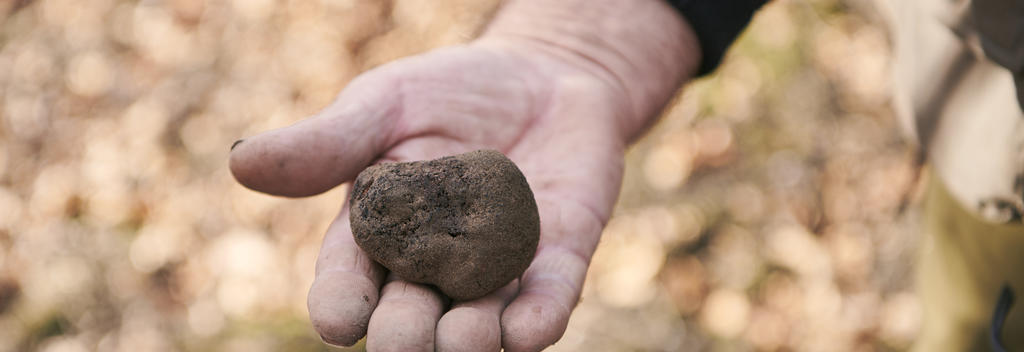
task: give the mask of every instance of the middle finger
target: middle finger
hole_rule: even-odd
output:
[[[433,351],[436,325],[444,310],[446,303],[443,297],[435,290],[427,286],[406,281],[391,274],[381,292],[381,298],[377,307],[370,319],[367,337],[367,351]]]

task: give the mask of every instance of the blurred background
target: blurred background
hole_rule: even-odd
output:
[[[290,200],[258,194],[235,184],[226,168],[229,146],[240,137],[289,124],[323,108],[357,73],[392,59],[472,39],[496,9],[498,0],[165,0],[0,0],[0,351],[328,351],[308,323],[305,300],[322,234],[344,198],[343,188],[310,199]],[[911,148],[901,137],[889,103],[889,39],[875,7],[867,0],[777,0],[760,13],[715,75],[691,84],[647,135],[630,150],[622,195],[592,264],[582,299],[563,338],[552,351],[885,351],[906,349],[919,329],[920,315],[912,278],[916,233],[917,166]]]

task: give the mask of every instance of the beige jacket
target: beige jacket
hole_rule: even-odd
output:
[[[1020,221],[1024,210],[1024,117],[1020,88],[1024,63],[1024,0],[891,0],[881,4],[888,7],[895,41],[894,81],[895,105],[905,129],[914,135],[928,157],[934,173],[924,208],[924,224],[917,270],[918,294],[924,309],[924,325],[914,351],[992,351],[989,343],[992,332],[990,321],[1002,287],[1008,284],[1020,295],[1024,290],[1024,226]],[[1019,305],[1009,312],[1001,335],[1009,350],[1024,350],[1024,310]]]
[[[892,21],[895,48],[894,75],[895,105],[905,128],[921,144],[939,178],[947,184],[953,196],[965,206],[989,220],[999,223],[1019,221],[1024,210],[1024,118],[1021,110],[1024,102],[1024,25],[1024,0],[889,0],[881,4]]]

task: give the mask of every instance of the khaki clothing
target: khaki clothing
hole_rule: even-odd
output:
[[[924,320],[923,329],[914,347],[914,351],[992,351],[989,341],[990,320],[1002,285],[1007,282],[1020,294],[1024,284],[1024,276],[1019,268],[1024,268],[1024,224],[997,224],[981,218],[964,207],[954,198],[939,179],[931,179],[924,208],[924,230],[929,235],[922,237],[917,273],[917,293],[924,308]],[[1024,351],[1024,309],[1016,307],[1010,310],[1002,334],[1005,347],[1010,351]]]
[[[1024,65],[1024,0],[984,0],[964,1],[942,0],[889,0],[883,4],[892,20],[894,44],[894,102],[902,124],[927,154],[932,175],[925,206],[925,223],[918,269],[918,288],[925,313],[922,333],[914,349],[918,351],[989,351],[989,325],[1001,286],[1007,282],[1019,296],[1024,290],[1024,226],[1020,223],[1024,205],[1024,117],[1020,87]],[[1011,308],[1003,334],[1008,350],[1024,350],[1024,307]]]
[[[988,58],[978,43],[988,41],[971,22],[970,7],[962,1],[940,0],[891,0],[894,33],[895,57],[893,68],[895,104],[903,126],[918,140],[939,177],[947,184],[953,196],[973,211],[993,221],[1004,222],[1023,209],[1017,177],[1024,174],[1024,119],[1018,103],[1013,73]],[[1024,40],[1024,26],[1019,29]],[[1024,24],[1023,13],[1018,23]]]

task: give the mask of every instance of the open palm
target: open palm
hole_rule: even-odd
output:
[[[400,60],[365,73],[353,81],[333,104],[315,116],[294,125],[246,139],[232,151],[231,170],[239,182],[255,190],[282,196],[305,196],[317,194],[351,180],[365,167],[377,161],[405,161],[429,159],[485,148],[499,150],[519,165],[535,194],[541,218],[541,240],[534,259],[525,273],[507,286],[478,300],[453,302],[427,286],[403,281],[367,257],[353,242],[347,205],[327,231],[318,261],[316,279],[310,291],[308,305],[314,327],[328,343],[351,345],[365,335],[371,350],[539,350],[557,341],[563,334],[571,312],[578,299],[589,262],[619,190],[625,140],[639,128],[622,122],[630,107],[606,78],[561,59],[558,53],[537,48],[477,42]]]

